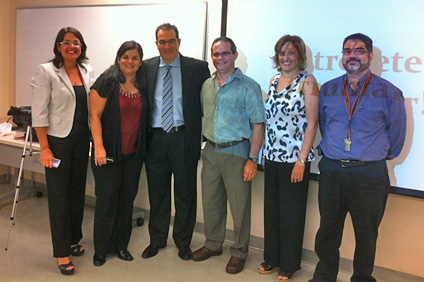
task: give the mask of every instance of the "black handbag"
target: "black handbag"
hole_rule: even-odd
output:
[[[21,128],[26,131],[27,127],[32,125],[31,108],[31,106],[23,106],[19,107],[11,106],[8,112],[7,111],[7,115],[12,116],[13,119],[12,119],[15,124],[16,124],[18,128]]]
[[[7,111],[7,115],[12,116],[13,123],[17,124],[17,129],[21,129],[25,132],[27,132],[27,128],[28,126],[32,126],[32,119],[31,106],[23,106],[19,107],[11,106],[8,112]],[[32,128],[32,140],[34,141],[38,141],[38,139],[36,133],[35,128]]]

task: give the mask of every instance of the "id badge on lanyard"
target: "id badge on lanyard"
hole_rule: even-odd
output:
[[[372,75],[371,71],[365,80],[363,85],[359,94],[354,101],[352,107],[350,105],[350,98],[347,85],[346,76],[343,80],[343,89],[345,100],[346,108],[349,115],[349,119],[347,132],[346,137],[344,140],[345,147],[345,151],[348,152],[351,150],[351,131],[352,119],[358,107],[360,99],[365,89],[370,82],[372,78],[373,74]]]

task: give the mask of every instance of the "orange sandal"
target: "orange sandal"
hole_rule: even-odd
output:
[[[261,274],[270,274],[279,270],[279,267],[274,267],[270,265],[266,262],[264,262],[266,261],[262,262],[258,268],[258,272]]]
[[[286,282],[290,281],[293,275],[293,273],[286,273],[279,271],[278,276],[279,282]]]

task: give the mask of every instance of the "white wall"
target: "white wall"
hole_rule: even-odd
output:
[[[381,225],[377,251],[376,265],[387,268],[419,276],[424,277],[424,222],[423,218],[424,212],[424,200],[390,194],[385,216]],[[9,58],[9,63],[0,64],[0,119],[6,119],[5,113],[14,100],[15,69],[14,65],[15,57],[15,20],[16,8],[59,5],[67,6],[78,5],[101,5],[131,3],[140,3],[144,1],[88,0],[69,0],[55,1],[52,5],[51,0],[2,0],[0,12],[1,34],[3,39],[0,43],[0,52]],[[311,182],[308,203],[307,217],[304,244],[304,248],[313,250],[315,234],[319,224],[319,217],[317,205],[317,196],[318,186],[316,182]],[[259,175],[254,181],[253,189],[252,214],[252,235],[263,238],[263,176]],[[348,218],[346,226],[343,243],[341,247],[341,257],[349,259],[353,258],[354,242],[353,232]],[[149,210],[146,184],[144,176],[136,204]],[[198,213],[198,221],[203,222],[201,207],[200,188],[199,184]],[[214,20],[211,25],[219,33],[220,23]],[[250,36],[249,44],[261,45]],[[245,15],[246,20],[253,21],[255,16]],[[227,226],[232,230],[232,223],[230,219]],[[354,10],[359,13],[367,7]],[[277,11],[271,11],[279,15],[284,13]],[[335,9],[338,13],[342,13],[342,9]],[[296,12],[300,15],[303,8]],[[249,32],[245,32],[246,36],[249,36]]]

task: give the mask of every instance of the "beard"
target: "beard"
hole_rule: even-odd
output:
[[[366,63],[362,63],[359,59],[353,58],[348,59],[346,62],[347,63],[343,63],[343,67],[344,67],[347,73],[355,75],[359,74],[370,68],[370,59],[368,56],[368,60]],[[359,65],[351,66],[348,63],[352,61],[354,61],[358,62]]]

